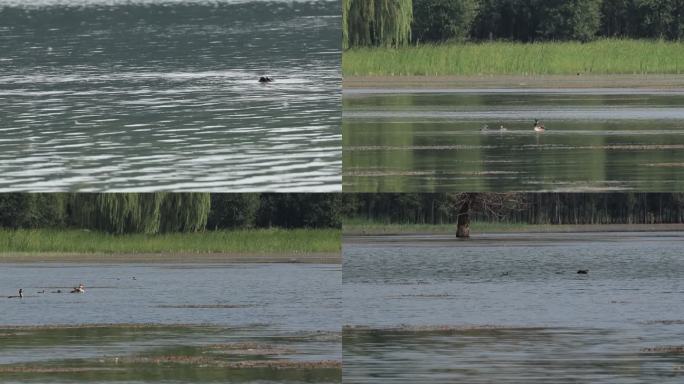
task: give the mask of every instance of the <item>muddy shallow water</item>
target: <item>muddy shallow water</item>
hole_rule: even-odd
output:
[[[0,273],[0,382],[15,382],[213,382],[341,382],[341,321],[340,266],[316,264],[80,264],[33,263],[29,264],[1,264]],[[69,290],[80,282],[86,284],[86,294],[70,294]],[[24,299],[15,298],[16,288],[24,288]]]
[[[684,94],[681,90],[617,89],[411,89],[407,90],[355,89],[345,92],[343,122],[343,187],[345,191],[364,192],[498,191],[504,190],[547,191],[638,190],[643,191],[682,190],[684,138]],[[541,119],[548,130],[538,135],[532,129],[534,119]],[[480,131],[485,124],[490,130]]]
[[[651,232],[647,233],[559,234],[502,234],[485,236],[464,242],[445,236],[384,236],[345,238],[343,276],[344,322],[349,326],[344,332],[344,381],[352,383],[409,382],[545,382],[550,376],[557,382],[634,383],[651,382],[679,383],[684,376],[684,357],[680,335],[684,332],[684,314],[681,304],[684,287],[684,259],[681,255],[684,232]],[[587,275],[576,274],[579,269],[588,269]]]

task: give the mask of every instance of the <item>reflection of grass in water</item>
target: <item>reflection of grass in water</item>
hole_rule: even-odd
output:
[[[151,235],[138,234],[117,236],[103,233],[78,230],[41,230],[0,230],[0,252],[23,252],[92,253],[118,253],[122,254],[137,253],[295,253],[336,252],[340,250],[340,231],[333,229],[297,229],[293,230],[275,229],[262,229],[227,231],[210,231],[199,233],[182,233]]]
[[[95,346],[109,344],[129,345],[139,341],[148,348],[139,353],[114,356],[97,356],[83,359],[61,358],[57,352],[53,360],[42,362],[0,365],[0,380],[62,380],[66,382],[93,381],[115,381],[126,380],[148,382],[171,380],[186,382],[235,381],[255,381],[262,380],[308,382],[341,382],[341,363],[336,360],[301,360],[296,356],[306,356],[308,344],[319,342],[305,334],[286,337],[259,337],[257,342],[244,341],[245,335],[236,338],[241,340],[215,344],[210,340],[232,340],[232,328],[174,325],[101,325],[77,327],[8,327],[0,329],[0,334],[9,335],[12,342],[8,347],[21,348],[72,347],[82,345]],[[157,347],[155,341],[173,339],[174,345]]]
[[[684,62],[684,45],[677,42],[634,40],[605,39],[589,43],[569,42],[549,42],[529,44],[510,42],[458,43],[438,45],[417,45],[398,49],[380,48],[362,48],[345,51],[343,58],[343,75],[530,75],[563,74],[574,75],[578,73],[587,74],[676,74],[684,72],[684,68],[680,63]]]

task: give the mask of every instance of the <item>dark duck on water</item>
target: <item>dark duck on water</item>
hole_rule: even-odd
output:
[[[273,79],[271,77],[267,76],[261,76],[259,79],[259,83],[268,83],[273,82]]]

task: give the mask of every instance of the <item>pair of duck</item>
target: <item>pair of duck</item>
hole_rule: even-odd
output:
[[[545,132],[545,127],[543,123],[537,119],[536,118],[534,124],[533,129],[534,131],[540,133]],[[481,132],[485,132],[494,131],[493,129],[492,131],[486,123],[480,130]],[[499,132],[503,132],[507,131],[507,130],[502,124],[498,130]]]

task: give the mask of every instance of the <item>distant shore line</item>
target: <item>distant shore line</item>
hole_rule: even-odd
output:
[[[256,253],[252,254],[242,253],[128,253],[121,254],[103,253],[65,253],[47,252],[35,253],[5,252],[0,254],[0,263],[48,263],[52,262],[67,263],[101,263],[105,264],[116,263],[183,264],[195,264],[248,263],[291,263],[314,264],[341,264],[341,252],[291,253]]]
[[[471,228],[471,234],[524,233],[584,233],[629,232],[643,232],[684,231],[684,224],[608,224],[560,225],[544,224],[540,225],[518,224],[472,223]],[[414,234],[419,235],[456,233],[456,224],[427,225],[395,224],[369,224],[367,225],[351,225],[343,227],[343,235],[348,236],[360,236],[397,235]]]
[[[474,75],[470,76],[462,75],[432,76],[394,75],[344,76],[343,83],[344,95],[351,95],[365,92],[361,91],[365,89],[376,91],[381,90],[405,92],[412,89],[506,89],[575,89],[586,90],[603,88],[609,90],[615,90],[621,88],[657,92],[684,92],[684,75],[665,74],[633,75],[626,74],[622,75],[534,75],[529,76],[511,75]]]

